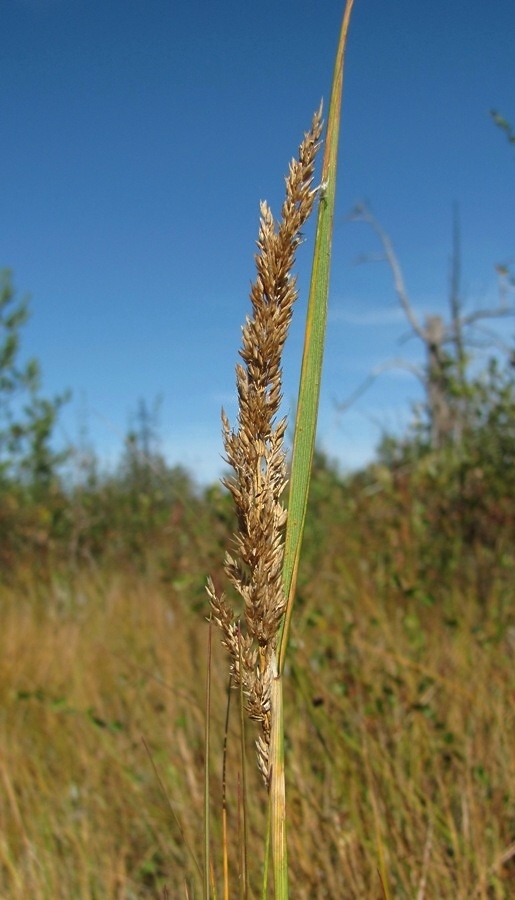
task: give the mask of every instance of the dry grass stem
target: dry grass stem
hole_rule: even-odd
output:
[[[239,618],[224,594],[218,595],[210,580],[208,590],[214,618],[222,630],[224,644],[229,651],[235,686],[242,684],[250,717],[261,723],[262,733],[258,740],[258,761],[265,780],[269,778],[270,708],[271,683],[276,670],[275,655],[278,629],[285,609],[285,599],[282,574],[286,510],[281,499],[287,480],[284,442],[286,419],[277,420],[281,401],[282,377],[281,358],[297,294],[296,279],[292,274],[296,250],[301,240],[301,229],[312,211],[317,192],[313,187],[314,166],[322,129],[321,108],[314,116],[311,128],[300,145],[298,159],[291,162],[286,180],[286,195],[280,220],[277,224],[267,203],[261,203],[261,216],[256,258],[257,276],[251,290],[252,314],[243,326],[242,361],[236,368],[239,407],[237,428],[232,430],[226,415],[222,412],[224,446],[228,462],[234,471],[234,476],[224,481],[233,497],[237,513],[238,527],[233,554],[227,553],[224,566],[226,574],[243,601],[244,631],[239,626]]]

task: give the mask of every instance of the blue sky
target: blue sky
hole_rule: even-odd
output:
[[[188,1],[162,0],[3,0],[1,13],[0,265],[12,268],[18,291],[31,293],[32,318],[24,333],[23,352],[41,360],[46,395],[70,388],[74,396],[60,419],[59,438],[77,444],[83,431],[104,460],[116,460],[140,397],[150,405],[161,395],[160,424],[162,448],[171,462],[183,462],[202,482],[214,479],[221,470],[220,407],[235,417],[234,369],[251,280],[260,198],[279,211],[286,168],[322,96],[327,102],[343,2],[337,0]],[[383,374],[343,417],[333,405],[351,395],[375,366],[395,357],[421,361],[421,348],[415,340],[398,344],[407,331],[385,263],[355,264],[356,257],[378,249],[368,227],[347,220],[354,203],[366,199],[394,242],[416,313],[444,312],[448,294],[453,202],[459,203],[462,231],[463,294],[470,309],[497,302],[496,263],[515,257],[515,153],[488,115],[493,106],[515,122],[515,5],[513,0],[433,0],[432,4],[406,0],[355,0],[347,58],[327,351],[319,425],[320,444],[346,468],[369,461],[383,429],[402,429],[420,392],[416,379],[399,369]],[[301,292],[285,362],[285,409],[295,401],[312,243],[308,239],[297,259]],[[510,339],[515,323],[504,322],[504,335]]]

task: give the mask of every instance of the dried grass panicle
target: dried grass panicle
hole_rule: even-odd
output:
[[[312,210],[318,192],[312,187],[316,154],[320,144],[322,125],[320,109],[314,116],[310,131],[305,134],[297,160],[292,160],[286,180],[286,194],[280,222],[276,223],[267,203],[261,203],[261,215],[256,258],[257,277],[251,289],[252,312],[242,329],[241,363],[235,366],[239,407],[237,429],[232,429],[226,415],[222,411],[223,437],[227,460],[235,475],[223,481],[233,496],[238,518],[233,554],[227,553],[224,566],[227,576],[243,600],[245,631],[241,632],[237,616],[224,595],[217,596],[211,581],[208,587],[213,616],[223,632],[223,642],[230,654],[235,683],[243,686],[249,715],[262,723],[263,736],[258,742],[259,765],[266,776],[270,725],[270,690],[275,667],[275,650],[278,631],[285,606],[282,572],[286,511],[281,499],[287,480],[284,440],[287,420],[276,421],[281,401],[282,377],[281,358],[297,294],[296,279],[292,274],[296,250],[302,239],[301,230]]]

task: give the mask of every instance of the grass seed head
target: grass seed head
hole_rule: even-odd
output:
[[[226,458],[235,475],[223,481],[234,499],[238,522],[233,553],[226,555],[224,567],[229,580],[243,601],[244,633],[240,632],[237,616],[224,595],[217,596],[211,582],[208,587],[213,616],[222,631],[223,642],[229,652],[235,683],[243,685],[249,716],[261,722],[262,735],[258,745],[258,760],[261,771],[268,772],[267,752],[270,736],[270,697],[272,673],[271,662],[285,605],[282,574],[286,510],[281,499],[287,482],[285,441],[286,419],[277,420],[282,396],[282,355],[297,294],[296,278],[292,275],[296,250],[302,239],[301,229],[312,211],[317,193],[312,187],[315,161],[322,129],[320,109],[314,116],[311,128],[300,145],[298,158],[290,163],[281,218],[277,224],[268,205],[262,201],[256,261],[257,276],[250,293],[252,312],[242,328],[241,362],[235,367],[238,404],[237,428],[233,429],[222,411],[223,436]]]

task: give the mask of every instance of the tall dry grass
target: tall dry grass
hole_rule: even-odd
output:
[[[314,452],[326,326],[345,52],[353,0],[347,0],[342,20],[332,82],[320,188],[313,189],[315,161],[322,133],[321,110],[314,115],[311,128],[300,145],[298,158],[290,163],[280,221],[276,223],[267,204],[263,202],[256,259],[257,276],[251,290],[252,312],[243,326],[243,343],[240,355],[244,364],[237,364],[238,422],[234,431],[222,413],[225,452],[235,476],[224,481],[234,501],[238,522],[233,553],[226,553],[224,568],[228,578],[243,602],[241,612],[208,581],[208,591],[213,617],[222,632],[222,640],[230,656],[230,672],[249,717],[262,725],[257,741],[258,764],[268,791],[269,821],[264,837],[265,859],[261,897],[269,896],[268,857],[271,848],[274,897],[278,900],[288,899],[290,882],[287,854],[287,809],[284,760],[283,675],[296,589]],[[288,419],[278,419],[282,397],[282,356],[297,295],[293,266],[303,227],[317,200],[319,201],[292,453],[288,513],[282,499],[287,482],[286,452],[284,442]],[[208,874],[210,863],[209,814],[206,810],[205,900],[212,897]],[[242,875],[241,897],[246,900],[250,883],[246,869]],[[225,865],[224,898],[229,898],[230,888]],[[245,791],[242,806],[246,817],[247,796]],[[210,780],[206,774],[206,797]]]
[[[449,589],[445,609],[412,603],[392,581],[372,574],[356,555],[344,552],[347,527],[328,524],[327,539],[314,571],[303,574],[299,613],[293,628],[285,688],[291,894],[300,898],[442,898],[507,900],[515,891],[515,641],[508,619],[500,624],[494,595],[490,614],[477,597]],[[159,898],[166,884],[171,897],[201,897],[201,882],[193,857],[200,863],[203,851],[204,717],[207,631],[184,594],[151,578],[100,575],[43,586],[35,580],[1,591],[0,672],[0,897],[13,898]],[[213,641],[212,854],[216,883],[222,885],[221,835],[219,821],[227,678],[225,657]],[[266,815],[259,773],[249,766],[248,814],[250,882],[259,883],[263,861],[262,836]],[[238,820],[238,719],[235,715],[229,749],[228,817],[232,835]],[[231,875],[237,884],[239,852],[235,835],[228,850]]]

